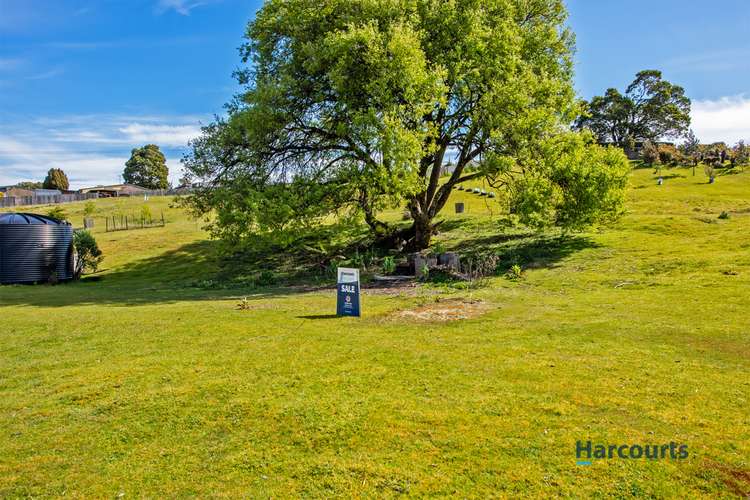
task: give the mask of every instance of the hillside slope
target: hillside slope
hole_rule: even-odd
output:
[[[713,186],[686,170],[671,170],[660,187],[649,170],[635,170],[628,197],[628,213],[617,225],[560,240],[515,229],[504,233],[499,221],[500,208],[475,195],[457,192],[453,200],[467,202],[467,214],[449,215],[438,241],[450,248],[491,248],[526,268],[520,281],[495,277],[488,287],[472,291],[430,286],[391,293],[365,292],[362,320],[336,319],[334,291],[293,288],[226,288],[207,286],[217,275],[216,245],[166,197],[147,202],[155,215],[164,211],[167,227],[114,233],[103,232],[102,216],[139,212],[144,200],[98,200],[96,235],[106,255],[100,279],[58,286],[0,287],[0,496],[209,496],[383,496],[408,495],[513,496],[588,495],[714,497],[750,494],[750,334],[748,328],[750,277],[750,173],[720,177]],[[599,460],[588,466],[576,465],[576,441],[610,444],[688,444],[690,455],[686,460]],[[468,319],[450,321],[435,313],[448,305],[466,306]],[[82,217],[82,204],[66,206],[74,223]],[[235,307],[247,295],[250,310]]]

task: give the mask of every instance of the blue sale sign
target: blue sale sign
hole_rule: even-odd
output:
[[[359,270],[347,268],[338,268],[337,291],[337,316],[349,316],[360,317],[360,293]]]

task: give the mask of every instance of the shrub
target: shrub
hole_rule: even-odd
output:
[[[671,145],[658,145],[659,162],[664,165],[676,166],[681,163],[684,159],[682,155],[678,149]]]
[[[486,282],[486,278],[496,274],[499,261],[499,257],[494,254],[480,254],[462,258],[462,271],[473,286],[480,286]]]
[[[722,220],[726,220],[730,219],[730,214],[726,211],[722,211],[718,218]]]
[[[713,183],[715,179],[715,175],[716,169],[715,164],[708,164],[704,166],[704,171],[709,180],[710,183]]]
[[[47,216],[55,219],[62,220],[67,220],[68,216],[64,209],[60,206],[56,206],[49,209],[46,213]]]
[[[747,146],[744,141],[740,140],[735,147],[733,151],[732,159],[733,165],[737,165],[742,166],[750,162],[750,147]]]
[[[268,270],[264,270],[258,274],[255,280],[256,285],[261,287],[266,286],[272,286],[277,284],[277,278],[273,271]]]
[[[74,232],[74,238],[73,242],[76,255],[75,264],[75,269],[74,278],[78,280],[84,272],[88,272],[92,273],[97,271],[99,265],[103,259],[103,256],[94,237],[89,231],[82,230]]]
[[[650,166],[658,164],[660,161],[659,149],[654,143],[650,141],[646,141],[643,146],[641,154],[642,159],[645,164]]]
[[[382,266],[382,270],[384,274],[388,275],[394,273],[396,269],[395,259],[391,256],[387,256],[383,258]]]
[[[430,269],[429,265],[425,263],[426,264],[423,264],[420,271],[421,271],[421,278],[426,281],[429,279],[430,273]]]
[[[520,280],[523,276],[523,270],[521,266],[515,263],[506,273],[506,277],[511,280]]]
[[[88,201],[84,206],[84,215],[85,217],[89,217],[93,215],[96,209],[96,204],[92,201]]]
[[[141,209],[140,216],[143,221],[151,223],[152,219],[152,213],[149,207],[150,206],[144,205]]]

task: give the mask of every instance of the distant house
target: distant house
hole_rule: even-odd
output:
[[[0,196],[5,197],[14,197],[18,198],[25,197],[31,197],[35,195],[34,191],[20,188],[13,186],[7,186],[3,187],[0,187]]]
[[[101,186],[81,189],[78,191],[82,194],[97,194],[102,197],[138,196],[148,193],[147,189],[136,185],[128,184],[117,184],[119,185]]]
[[[38,197],[43,196],[55,196],[63,194],[62,191],[55,189],[36,189],[34,190],[33,191],[33,195]]]

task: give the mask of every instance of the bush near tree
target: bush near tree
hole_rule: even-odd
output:
[[[744,166],[750,162],[750,148],[746,145],[744,140],[740,140],[734,148],[733,148],[731,161],[733,167],[738,166]]]
[[[76,255],[76,263],[74,273],[75,279],[79,279],[84,272],[92,273],[97,271],[99,265],[103,259],[103,255],[94,237],[89,231],[83,230],[75,231],[73,242]]]
[[[60,206],[55,206],[47,210],[46,215],[51,218],[63,221],[67,220],[68,216],[66,211]]]
[[[690,130],[686,136],[684,142],[679,147],[680,152],[685,163],[689,163],[692,167],[693,176],[695,176],[696,169],[702,158],[700,147],[700,142],[693,130]]]
[[[641,153],[641,158],[643,163],[649,166],[659,165],[661,160],[660,158],[659,149],[657,145],[651,141],[646,141],[643,146]]]
[[[666,144],[660,144],[657,149],[658,149],[659,160],[662,165],[670,166],[673,167],[679,165],[683,160],[682,156],[678,149],[674,146]]]

